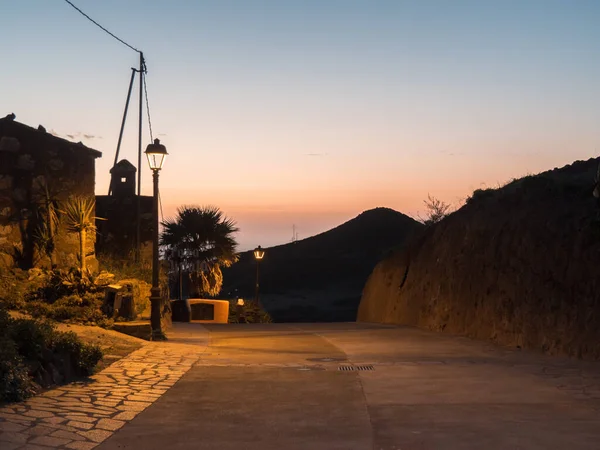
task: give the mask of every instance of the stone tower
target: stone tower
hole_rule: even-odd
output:
[[[110,190],[112,195],[116,197],[129,197],[135,195],[135,182],[137,169],[129,161],[124,159],[118,162],[110,171],[111,175]]]

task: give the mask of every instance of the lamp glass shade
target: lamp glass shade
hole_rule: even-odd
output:
[[[255,259],[259,260],[263,259],[265,253],[261,246],[258,246],[254,251],[254,253]]]
[[[149,144],[146,149],[145,153],[148,159],[149,165],[152,170],[160,170],[162,167],[167,154],[166,147],[160,143],[159,139],[155,139],[153,144]]]

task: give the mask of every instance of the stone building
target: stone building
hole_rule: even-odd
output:
[[[96,215],[104,220],[97,220],[97,232],[96,250],[98,254],[106,255],[118,260],[134,261],[137,238],[137,203],[138,197],[135,192],[137,168],[127,160],[120,160],[111,170],[110,195],[102,195],[96,196]],[[151,264],[152,251],[153,209],[153,196],[140,196],[140,261],[144,264]]]
[[[53,262],[57,267],[73,267],[78,265],[78,236],[65,230],[61,223],[52,234],[52,251],[40,250],[49,248],[40,231],[47,221],[47,210],[51,206],[59,210],[61,203],[74,196],[94,197],[95,184],[95,159],[101,157],[101,153],[80,143],[75,143],[50,134],[40,125],[37,129],[15,121],[15,115],[11,114],[0,120],[0,267],[19,266],[23,268],[50,266]],[[95,237],[93,233],[88,233],[87,252],[86,258],[90,267],[94,267],[95,260],[94,249]]]

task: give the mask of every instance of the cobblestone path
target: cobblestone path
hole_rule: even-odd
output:
[[[204,347],[198,346],[152,342],[115,363],[86,381],[63,386],[46,392],[21,403],[8,405],[0,409],[0,446],[1,450],[26,449],[43,449],[54,448],[87,450],[93,448],[106,439],[154,402],[180,379],[200,357]]]

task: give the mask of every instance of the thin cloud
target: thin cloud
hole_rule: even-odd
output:
[[[327,156],[327,153],[308,153],[305,155],[312,157],[316,157]]]

